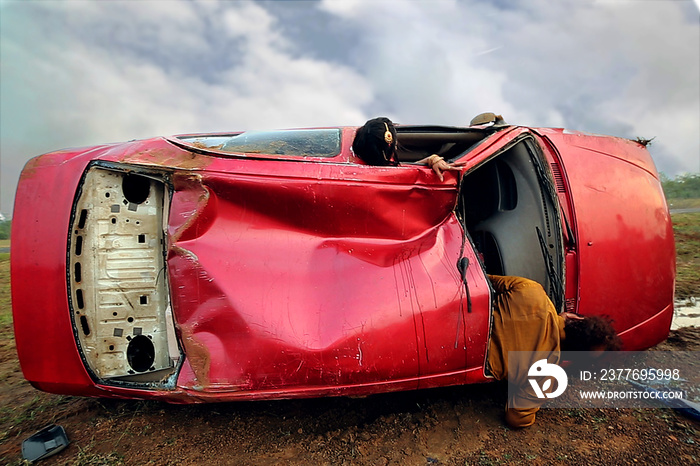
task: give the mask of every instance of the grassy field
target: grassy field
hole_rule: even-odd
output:
[[[668,199],[668,203],[671,209],[681,209],[696,208],[700,208],[700,199]]]
[[[700,213],[672,214],[677,253],[677,271],[676,294],[677,298],[685,298],[693,296],[700,297]]]
[[[10,287],[10,268],[9,253],[0,253],[0,338],[5,339],[7,330],[11,330],[11,310]]]

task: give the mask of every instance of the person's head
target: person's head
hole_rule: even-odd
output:
[[[565,325],[565,337],[562,341],[561,348],[564,351],[615,351],[621,349],[621,342],[612,325],[612,321],[608,318],[599,316],[587,316],[582,319],[567,319]]]
[[[380,117],[369,120],[362,127],[357,130],[352,146],[354,153],[366,163],[372,165],[395,165],[399,163],[396,159],[397,136],[396,130],[392,122],[388,118]]]

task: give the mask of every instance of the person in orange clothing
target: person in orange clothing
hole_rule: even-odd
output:
[[[526,427],[534,424],[537,410],[544,401],[536,397],[527,381],[529,366],[543,356],[551,363],[559,362],[560,351],[585,351],[596,352],[620,349],[620,341],[609,319],[597,316],[582,317],[571,313],[557,314],[554,306],[541,285],[534,281],[520,277],[488,275],[496,294],[493,309],[493,327],[489,346],[488,361],[490,373],[498,380],[508,379],[521,389],[510,396],[506,410],[506,422],[512,427]],[[532,352],[531,360],[512,368],[508,367],[508,351]]]

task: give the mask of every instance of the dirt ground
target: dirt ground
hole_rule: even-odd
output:
[[[463,465],[518,464],[700,464],[700,424],[669,409],[541,409],[535,426],[517,431],[504,426],[503,417],[506,387],[496,384],[478,385],[371,396],[363,399],[336,398],[267,402],[247,402],[181,406],[154,402],[87,399],[46,394],[36,391],[22,378],[11,338],[0,342],[0,373],[6,374],[0,385],[0,464],[22,464],[20,442],[49,423],[63,425],[71,442],[67,449],[40,464],[234,464],[238,465],[279,464]],[[700,327],[677,329],[657,350],[700,351]]]

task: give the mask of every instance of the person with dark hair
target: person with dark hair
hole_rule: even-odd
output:
[[[550,363],[558,362],[561,350],[601,352],[620,349],[620,341],[609,319],[597,316],[584,317],[570,313],[557,314],[554,306],[541,285],[534,281],[520,277],[488,275],[495,292],[493,310],[493,326],[488,352],[488,365],[490,373],[498,380],[509,379],[515,386],[525,388],[511,399],[506,410],[506,422],[512,427],[526,427],[534,424],[536,413],[544,400],[540,401],[529,392],[528,369],[543,353],[551,357]],[[531,352],[532,361],[523,361],[515,367],[509,368],[508,351]],[[522,400],[526,400],[525,408],[516,407]]]
[[[357,130],[352,146],[353,152],[367,164],[381,166],[397,166],[399,162],[396,157],[397,147],[397,133],[393,122],[385,117],[379,117],[367,121],[364,125]],[[418,164],[424,164],[431,168],[438,176],[440,180],[444,180],[443,173],[448,170],[459,170],[458,167],[445,161],[441,156],[434,154],[416,162]]]
[[[399,165],[396,159],[397,137],[396,130],[391,120],[384,117],[379,117],[367,121],[364,125],[357,130],[352,146],[353,152],[367,164],[380,166]]]
[[[621,343],[619,338],[612,327],[611,319],[600,316],[593,316],[581,317],[574,314],[562,313],[566,317],[565,328],[565,338],[561,343],[561,351],[618,351],[621,347]]]

